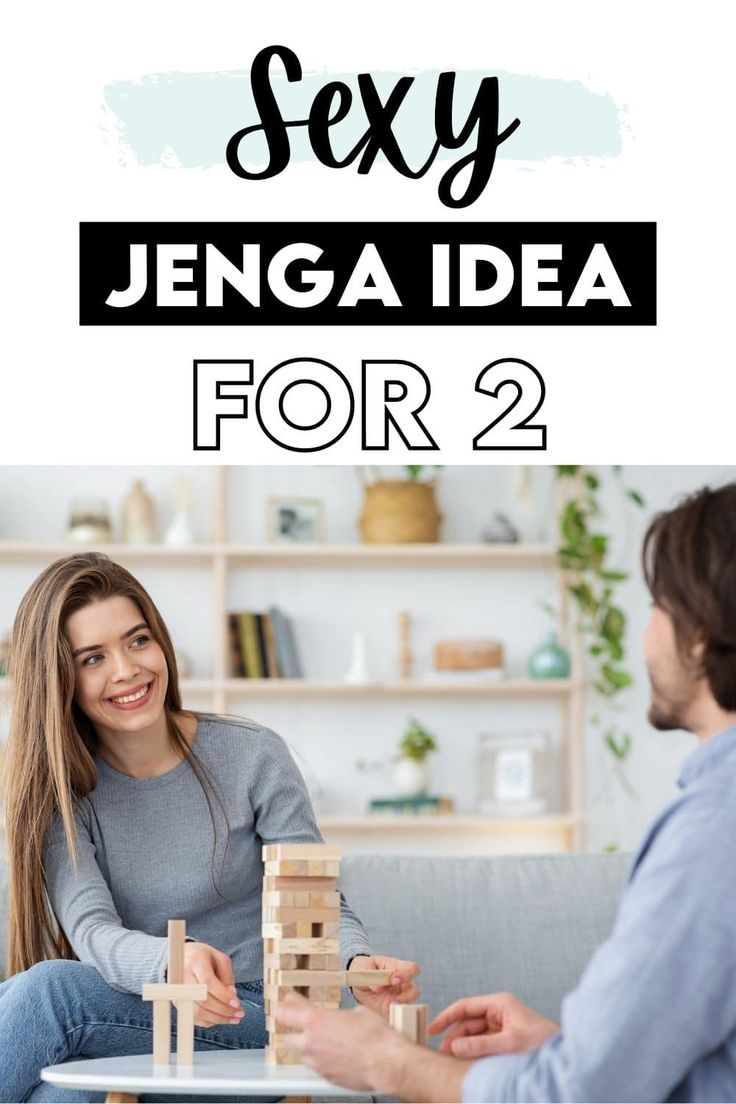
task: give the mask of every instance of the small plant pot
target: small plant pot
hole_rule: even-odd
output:
[[[442,518],[437,504],[434,484],[403,480],[376,482],[366,487],[362,514],[359,522],[363,543],[436,543],[439,539]]]
[[[402,757],[397,760],[393,774],[394,787],[398,797],[415,797],[426,793],[429,788],[430,778],[429,765],[426,760],[420,761],[406,757]]]

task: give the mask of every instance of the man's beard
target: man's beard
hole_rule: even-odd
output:
[[[685,710],[683,705],[670,703],[659,703],[652,700],[647,715],[649,723],[658,731],[670,731],[688,729],[684,717]]]
[[[680,687],[680,692],[676,696],[671,692],[669,700],[659,691],[650,671],[649,673],[652,696],[647,716],[650,724],[659,731],[689,730],[689,714],[693,687],[690,680],[686,680],[686,685]]]

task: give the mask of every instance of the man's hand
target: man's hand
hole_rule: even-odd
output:
[[[496,993],[456,1001],[437,1016],[428,1027],[429,1034],[437,1034],[450,1027],[440,1046],[440,1053],[475,1059],[480,1057],[532,1050],[540,1046],[552,1035],[561,1030],[558,1024],[544,1018],[509,993]]]
[[[299,994],[289,993],[278,1003],[275,1014],[278,1022],[293,1031],[288,1042],[300,1051],[303,1063],[327,1079],[345,1087],[358,1090],[369,1090],[379,1088],[380,1070],[390,1066],[395,1055],[400,1058],[403,1051],[413,1047],[406,1039],[388,1026],[380,1016],[366,1008],[357,1008],[347,1011],[328,1011],[315,1006]]]
[[[421,971],[417,963],[379,955],[375,956],[356,956],[351,962],[349,970],[390,970],[393,974],[391,984],[360,988],[356,987],[352,989],[355,998],[361,1003],[388,1018],[390,1004],[395,1003],[411,1003],[416,1001],[419,995],[419,989],[412,983]]]
[[[194,1024],[200,1027],[207,1028],[217,1025],[240,1023],[244,1013],[236,992],[231,961],[227,955],[206,944],[197,942],[186,942],[184,950],[184,980],[188,983],[207,984],[208,995],[206,1000],[195,1003]]]

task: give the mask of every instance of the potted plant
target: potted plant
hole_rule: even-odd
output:
[[[430,778],[428,756],[438,748],[435,737],[415,719],[411,718],[400,741],[394,771],[394,783],[396,791],[399,796],[411,797],[426,793],[429,787]]]
[[[373,468],[369,476],[363,478],[364,502],[359,524],[363,543],[434,543],[439,540],[442,517],[436,499],[436,482],[434,478],[424,479],[425,465],[405,465],[406,479],[385,479]]]

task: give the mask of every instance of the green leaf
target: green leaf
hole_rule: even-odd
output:
[[[625,615],[622,610],[614,606],[610,606],[607,611],[603,619],[600,629],[602,636],[609,641],[619,641],[625,630],[626,622]]]
[[[587,612],[594,612],[598,609],[598,604],[593,593],[587,583],[582,582],[577,584],[571,585],[568,587],[570,593],[576,600],[581,609]]]
[[[611,688],[617,691],[625,688],[631,685],[633,681],[632,676],[627,672],[615,667],[610,664],[604,664],[601,668],[601,674]]]
[[[591,547],[596,554],[601,557],[604,556],[608,548],[609,540],[608,536],[601,534],[593,534],[590,539]]]
[[[594,491],[598,489],[600,485],[600,481],[597,475],[592,472],[587,472],[585,475],[585,484],[590,490]]]
[[[602,848],[603,853],[613,853],[618,852],[620,848],[618,843],[609,843]]]
[[[410,480],[414,481],[418,480],[419,476],[424,468],[424,465],[405,465]]]
[[[641,507],[645,507],[645,501],[642,495],[637,491],[633,489],[627,489],[627,495],[632,502]]]
[[[601,570],[600,575],[601,579],[610,582],[625,582],[630,578],[629,573],[625,571],[609,570]]]

